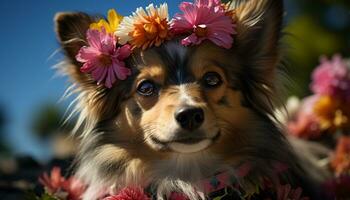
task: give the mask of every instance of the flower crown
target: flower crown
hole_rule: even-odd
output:
[[[168,8],[166,3],[162,4],[158,7],[151,4],[144,9],[139,8],[129,16],[125,17],[121,16],[113,9],[109,9],[107,20],[103,19],[91,24],[86,34],[88,45],[81,48],[76,57],[77,61],[84,63],[81,69],[82,73],[89,73],[98,84],[103,84],[110,89],[117,80],[124,80],[131,75],[131,71],[125,64],[124,60],[129,57],[134,49],[137,48],[144,50],[154,46],[158,47],[165,41],[170,40],[177,36],[184,36],[180,43],[185,46],[198,45],[205,40],[209,40],[218,46],[228,49],[232,48],[233,40],[233,35],[236,34],[233,8],[228,4],[224,4],[219,0],[194,0],[194,2],[182,2],[179,7],[182,13],[178,13],[169,21]]]

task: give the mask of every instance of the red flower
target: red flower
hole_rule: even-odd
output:
[[[105,200],[150,200],[150,199],[144,192],[142,188],[138,187],[127,187],[123,189],[116,195],[105,198]]]

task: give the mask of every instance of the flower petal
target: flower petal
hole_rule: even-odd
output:
[[[96,69],[95,67],[91,74],[95,81],[97,81],[98,84],[102,83],[105,79],[106,78],[107,68],[105,67],[97,67]]]
[[[107,88],[111,88],[112,87],[114,82],[116,81],[116,77],[114,72],[113,67],[109,67],[107,70],[107,75],[105,83],[105,85]]]
[[[183,39],[181,42],[182,45],[187,46],[193,44],[197,44],[199,40],[197,36],[193,33],[191,35]]]
[[[102,49],[101,48],[101,42],[100,31],[92,29],[89,29],[87,32],[87,40],[89,45],[94,48],[98,50]]]
[[[114,72],[119,80],[124,80],[128,77],[127,76],[131,75],[131,71],[130,69],[125,67],[125,63],[123,62],[113,62],[113,67],[112,67],[114,71]]]
[[[94,59],[100,55],[100,52],[96,49],[92,47],[88,46],[90,47],[85,46],[81,48],[76,56],[77,61],[82,62],[87,62],[92,59]]]
[[[209,36],[209,40],[210,40],[217,45],[221,47],[223,47],[227,49],[230,49],[232,47],[233,39],[231,35],[223,33],[215,32],[213,35]]]
[[[118,55],[118,59],[122,61],[123,60],[129,57],[132,52],[131,47],[130,45],[126,44],[119,48]]]
[[[123,18],[123,16],[119,15],[114,9],[110,9],[108,12],[108,21],[110,25],[111,31],[110,33],[114,33],[117,29],[119,25]]]

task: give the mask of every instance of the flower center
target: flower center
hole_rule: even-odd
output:
[[[150,40],[150,39],[154,39],[157,35],[158,30],[157,25],[153,22],[149,22],[151,23],[147,23],[143,25],[144,31],[145,29],[145,34],[146,38]]]
[[[149,22],[144,24],[143,26],[144,32],[145,30],[145,35],[147,39],[151,40],[157,37],[158,36],[161,38],[165,38],[167,35],[167,22],[166,20],[162,20],[158,17],[151,18],[151,16],[148,20]]]
[[[194,27],[194,33],[197,34],[195,35],[199,37],[203,37],[207,36],[208,32],[207,26],[204,24],[199,25]]]
[[[101,54],[98,59],[101,64],[103,67],[107,67],[112,65],[112,60],[110,56],[105,54]]]
[[[134,39],[131,42],[133,46],[139,47],[146,48],[153,45],[158,46],[168,37],[168,24],[167,19],[162,19],[158,16],[147,16],[143,22],[138,23],[134,24],[134,30],[128,34]]]

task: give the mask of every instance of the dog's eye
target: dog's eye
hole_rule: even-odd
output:
[[[222,83],[222,79],[221,77],[218,73],[214,72],[209,72],[205,74],[202,79],[204,86],[208,88],[212,88],[220,86]]]
[[[148,80],[144,80],[146,81],[143,81],[138,85],[137,90],[138,93],[144,96],[149,96],[153,95],[156,91],[156,85],[152,82]]]

